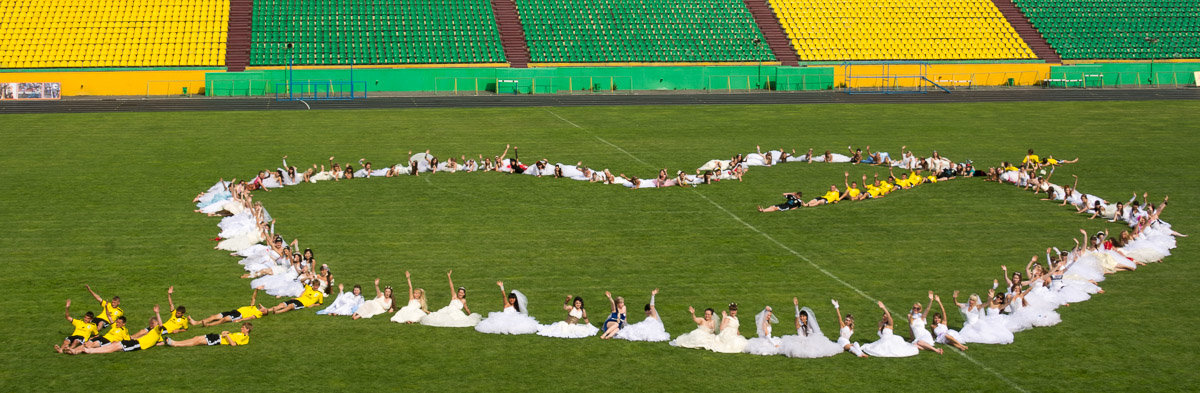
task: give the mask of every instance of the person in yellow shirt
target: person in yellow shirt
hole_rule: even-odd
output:
[[[177,307],[174,305],[172,297],[173,291],[173,285],[167,289],[167,295],[169,306],[173,310],[168,319],[164,321],[163,325],[167,332],[168,333],[175,333],[188,330],[190,326],[198,322],[186,315],[186,308],[182,305]]]
[[[304,292],[299,297],[283,302],[269,310],[270,313],[275,314],[287,312],[293,310],[303,309],[318,304],[322,304],[324,299],[324,294],[318,291],[314,290],[310,284],[305,284]]]
[[[213,346],[220,345],[226,345],[235,346],[248,345],[250,332],[253,326],[250,322],[241,324],[240,333],[231,333],[228,331],[224,331],[219,334],[214,333],[198,336],[184,340],[175,340],[167,339],[166,345],[174,347],[183,347],[203,345]]]
[[[66,337],[61,345],[55,345],[54,348],[56,352],[62,353],[66,350],[70,350],[78,347],[82,345],[92,337],[98,334],[99,329],[94,321],[95,317],[93,312],[89,311],[85,313],[82,319],[78,319],[72,318],[69,311],[71,304],[71,300],[67,298],[65,309],[65,319],[74,326],[74,330],[72,334]]]
[[[830,190],[820,197],[814,199],[804,205],[805,207],[809,207],[832,203],[836,203],[841,200],[842,193],[835,185],[831,185]]]
[[[89,284],[84,286],[96,300],[101,303],[102,309],[98,319],[96,321],[98,328],[102,329],[109,325],[113,319],[123,316],[125,311],[120,307],[121,301],[120,296],[113,296],[110,301],[106,301],[91,288]]]
[[[907,180],[910,186],[915,186],[921,184],[925,181],[925,178],[917,173],[916,171],[911,171],[909,176],[908,176]]]
[[[127,352],[131,352],[151,348],[160,344],[164,331],[159,305],[154,305],[153,310],[156,315],[149,320],[149,326],[130,337],[132,339],[114,342],[94,348],[79,348],[67,353],[76,354],[99,354],[116,352],[120,351]]]
[[[250,305],[241,307],[234,310],[220,313],[213,315],[195,323],[202,326],[214,326],[224,323],[261,318],[270,311],[260,304],[256,304],[256,298],[257,290],[253,291]]]
[[[1027,168],[1031,168],[1035,169],[1041,165],[1041,161],[1039,155],[1035,154],[1033,149],[1028,149],[1028,153],[1024,158],[1022,162],[1022,166]]]
[[[844,172],[844,186],[846,187],[846,191],[839,198],[843,200],[859,201],[865,199],[869,195],[862,192],[858,187],[858,182],[848,182],[848,172]]]
[[[1048,155],[1044,160],[1043,164],[1047,166],[1056,166],[1075,163],[1079,161],[1078,157],[1072,160],[1061,160],[1055,159],[1052,155]]]
[[[879,180],[878,175],[876,172],[873,183],[868,183],[865,174],[862,175],[862,182],[866,190],[866,195],[863,199],[870,199],[877,198],[881,197],[887,193],[882,183]]]
[[[98,336],[93,338],[84,344],[85,347],[90,348],[98,347],[107,344],[131,339],[126,326],[126,316],[122,316],[115,319],[108,331],[104,336]]]

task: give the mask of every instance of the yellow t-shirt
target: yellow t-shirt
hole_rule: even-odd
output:
[[[243,334],[240,332],[237,332],[228,334],[228,341],[225,336],[221,337],[221,345],[230,345],[229,341],[231,340],[237,345],[246,345],[249,343],[249,339],[248,335]]]
[[[830,191],[823,195],[824,199],[829,202],[835,202],[839,200],[841,194],[835,191]]]
[[[1004,170],[1009,171],[1015,171],[1019,170],[1018,168],[1010,165],[1010,166],[1004,168]]]
[[[172,317],[165,321],[164,321],[163,325],[167,331],[174,331],[182,329],[189,329],[190,325],[188,320],[186,316],[182,317],[174,317],[174,312],[171,312]]]
[[[928,182],[935,183],[937,182],[937,177],[932,175],[928,176],[927,175],[926,179]]]
[[[111,305],[108,301],[102,301],[102,312],[98,314],[98,318],[106,321],[111,323],[110,316],[114,320],[124,315],[123,310],[119,307],[115,307]]]
[[[907,188],[911,187],[911,186],[910,182],[906,179],[897,179],[895,182],[896,186],[900,187],[901,188]]]
[[[1052,158],[1048,158],[1047,160],[1046,158],[1046,164],[1049,165],[1056,165],[1058,164],[1058,160]]]
[[[144,335],[137,339],[137,340],[142,350],[148,349],[154,346],[161,341],[163,328],[161,325],[152,329]]]
[[[885,195],[891,192],[892,192],[895,187],[893,184],[885,181],[881,183],[880,188]]]
[[[315,304],[323,303],[324,294],[315,290],[310,286],[306,284],[305,290],[300,297],[296,298],[306,307],[310,307]]]
[[[113,324],[109,330],[103,337],[109,341],[109,343],[122,341],[131,339],[128,333],[127,327],[118,327]]]
[[[93,336],[98,335],[98,326],[94,323],[86,322],[80,319],[72,319],[71,323],[75,328],[71,336],[81,336],[84,340],[88,340]]]
[[[870,187],[870,185],[867,189],[868,194],[872,197],[874,198],[883,195],[884,191],[880,188],[876,187]]]
[[[847,191],[849,197],[854,198],[860,195],[862,191],[857,188],[851,188]]]
[[[918,185],[922,183],[923,181],[923,177],[919,175],[914,172],[912,172],[908,178],[908,182],[912,185]]]
[[[1033,163],[1035,164],[1041,161],[1039,156],[1035,154],[1030,154],[1032,155],[1027,155],[1022,162],[1024,164]]]
[[[262,314],[258,308],[254,306],[244,306],[237,309],[237,312],[241,315],[242,319],[248,319],[261,318]]]

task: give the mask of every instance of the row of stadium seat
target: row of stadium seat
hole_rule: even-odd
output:
[[[1192,0],[1013,0],[1022,10],[1033,24],[1064,59],[1142,59],[1165,58],[1196,58],[1200,47],[1200,2]]]
[[[769,0],[777,16],[802,60],[936,60],[962,59],[1020,59],[1035,58],[1033,53],[989,0]]]
[[[490,63],[506,61],[490,0],[254,0],[250,65],[338,64]],[[0,0],[0,68],[176,66],[224,66],[230,0]],[[533,62],[700,62],[769,61],[775,58],[742,0],[515,0]],[[802,60],[929,60],[1034,58],[1033,53],[990,0],[768,0],[790,42]],[[1109,58],[1113,59],[1200,58],[1200,0],[1013,0],[1065,59]]]
[[[255,0],[250,65],[284,65],[293,60],[296,64],[398,64],[423,63],[485,63],[505,61],[493,12],[487,0],[457,0],[448,2],[432,0]],[[296,45],[292,51],[285,47],[290,43]]]
[[[531,62],[630,62],[771,61],[775,58],[767,45],[761,43],[763,37],[753,18],[740,0],[516,0],[517,6],[531,54]],[[753,44],[754,39],[761,41],[758,45]]]
[[[224,66],[229,9],[228,0],[6,0],[0,2],[0,68],[109,67]]]

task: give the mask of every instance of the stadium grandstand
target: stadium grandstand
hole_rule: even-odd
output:
[[[62,95],[140,95],[177,94],[182,86],[197,95],[265,95],[278,91],[280,82],[370,80],[362,89],[376,92],[505,91],[540,93],[568,90],[746,90],[831,89],[862,83],[882,83],[893,73],[919,74],[921,80],[954,86],[1035,85],[1060,87],[1141,84],[1193,85],[1200,61],[1200,3],[1172,0],[459,0],[450,2],[433,0],[1,0],[0,5],[0,83],[51,82],[62,84]],[[878,76],[875,81],[851,78],[849,74]]]

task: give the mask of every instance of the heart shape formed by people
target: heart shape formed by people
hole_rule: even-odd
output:
[[[581,165],[555,164],[542,160],[526,165],[503,156],[488,160],[439,160],[426,152],[413,155],[406,163],[384,168],[342,168],[330,162],[330,167],[303,173],[287,166],[266,177],[260,175],[229,190],[230,183],[220,182],[196,198],[201,211],[209,213],[230,213],[222,222],[219,248],[241,254],[250,274],[271,270],[266,275],[280,277],[279,286],[263,287],[270,295],[297,296],[305,289],[299,280],[306,273],[279,271],[277,260],[248,260],[262,256],[271,246],[257,243],[272,239],[271,219],[259,205],[250,204],[249,192],[256,189],[348,178],[405,176],[433,172],[456,172],[497,171],[619,185],[636,189],[697,186],[713,182],[740,180],[749,168],[775,166],[790,162],[844,162],[892,165],[890,156],[878,153],[848,156],[826,153],[819,156],[774,150],[733,156],[730,160],[710,160],[694,172],[660,173],[652,179],[613,174],[610,170],[597,171]],[[968,322],[961,332],[943,332],[928,341],[1002,343],[1011,342],[1012,332],[1057,323],[1053,309],[1060,305],[1083,300],[1100,289],[1094,284],[1110,272],[1136,269],[1139,263],[1157,262],[1167,255],[1175,240],[1169,226],[1157,218],[1163,207],[1145,206],[1130,209],[1075,191],[1073,187],[1060,187],[1049,182],[1055,164],[1041,168],[1040,160],[1034,159],[1033,169],[1025,170],[1003,165],[984,174],[990,180],[1033,188],[1078,207],[1096,209],[1096,216],[1114,216],[1136,224],[1130,237],[1117,239],[1119,246],[1103,240],[1091,246],[1096,249],[1047,257],[1060,259],[1057,263],[1040,267],[1039,282],[1025,275],[1013,280],[1031,282],[1012,286],[991,316],[985,299],[966,300],[963,313]],[[895,165],[910,173],[879,180],[860,177],[862,188],[847,177],[841,187],[833,187],[819,197],[806,200],[799,195],[785,195],[783,203],[759,209],[765,211],[812,208],[827,204],[848,203],[875,198],[885,198],[892,192],[972,175],[975,171],[970,162],[956,163],[936,155],[921,159],[905,151]],[[835,280],[869,298],[853,286],[810,261],[811,265]],[[321,283],[314,271],[308,279]],[[930,175],[917,174],[918,169],[928,170]],[[1096,241],[1090,235],[1083,242]],[[878,349],[884,357],[888,351]],[[1026,269],[1014,268],[1014,273]],[[964,336],[955,341],[954,335]]]

